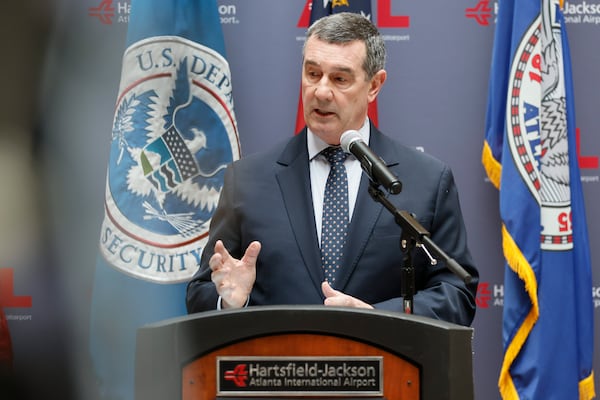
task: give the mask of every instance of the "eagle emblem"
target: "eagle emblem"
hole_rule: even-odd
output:
[[[125,52],[121,87],[114,118],[107,180],[106,203],[106,214],[101,242],[103,253],[112,265],[140,278],[161,282],[178,282],[188,279],[195,272],[208,232],[208,227],[222,187],[225,167],[240,156],[239,145],[231,95],[229,68],[224,58],[210,49],[178,37],[149,38],[132,46]]]
[[[519,44],[514,58],[510,79],[507,109],[507,119],[508,141],[513,158],[522,180],[527,186],[531,194],[540,206],[542,231],[540,237],[541,249],[558,251],[572,249],[573,242],[570,221],[571,207],[565,83],[562,66],[563,60],[561,54],[561,27],[556,14],[555,4],[548,2],[542,8],[540,16],[533,22]]]

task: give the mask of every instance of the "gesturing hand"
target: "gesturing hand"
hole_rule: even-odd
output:
[[[324,281],[322,284],[322,291],[325,297],[324,305],[329,306],[334,306],[351,307],[373,309],[373,306],[363,301],[339,291],[332,288],[328,282]]]
[[[261,248],[261,243],[257,241],[251,242],[241,260],[232,257],[225,247],[222,241],[218,240],[215,244],[214,249],[214,253],[209,261],[209,265],[212,271],[211,275],[211,279],[215,285],[218,293],[221,297],[221,308],[242,308],[246,302],[254,284],[256,277],[256,261]]]

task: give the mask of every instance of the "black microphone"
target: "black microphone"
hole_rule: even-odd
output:
[[[362,168],[373,182],[384,186],[387,191],[392,194],[397,194],[401,192],[402,188],[402,184],[399,180],[388,168],[383,160],[372,151],[364,141],[359,133],[354,130],[345,131],[341,136],[340,141],[342,149],[347,153],[351,153],[360,161]]]

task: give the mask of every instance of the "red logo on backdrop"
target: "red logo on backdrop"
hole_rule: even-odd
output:
[[[579,167],[582,169],[598,169],[599,165],[599,156],[582,156],[580,150],[580,129],[576,127],[576,149],[578,160]]]
[[[225,371],[224,379],[231,381],[238,387],[245,387],[247,386],[246,382],[248,378],[247,364],[239,364],[232,370]]]
[[[391,0],[377,0],[377,11],[378,9],[376,25],[379,27],[388,28],[410,28],[410,17],[403,15],[391,15]],[[299,20],[298,19],[297,28],[308,28],[310,20],[310,14],[313,0],[306,0],[306,2]],[[321,0],[314,0],[317,1]]]
[[[489,20],[492,15],[492,10],[489,5],[489,0],[480,0],[475,7],[465,9],[465,16],[468,18],[473,18],[480,25],[485,26],[489,26]]]
[[[30,308],[32,305],[32,300],[31,296],[15,296],[14,291],[13,280],[14,272],[12,268],[0,268],[0,308]]]
[[[96,17],[104,24],[108,24],[108,25],[112,24],[112,19],[115,14],[115,9],[113,6],[113,0],[102,0],[97,7],[90,7],[88,10],[88,15],[91,16]]]
[[[478,284],[476,299],[476,303],[477,307],[482,308],[488,308],[490,304],[491,296],[491,292],[489,288],[489,282],[482,282]]]

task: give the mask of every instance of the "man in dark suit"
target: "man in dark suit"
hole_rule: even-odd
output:
[[[330,241],[323,218],[331,214],[325,194],[331,168],[322,151],[329,147],[339,147],[341,134],[354,129],[376,154],[380,155],[404,186],[401,194],[387,196],[397,209],[413,213],[422,226],[430,232],[432,240],[450,257],[456,260],[473,278],[468,285],[440,262],[433,266],[421,247],[413,250],[412,264],[415,268],[415,289],[412,311],[417,314],[470,326],[475,313],[475,298],[478,274],[470,255],[456,188],[451,170],[437,159],[403,145],[382,134],[367,118],[368,104],[374,101],[386,79],[384,42],[377,30],[369,20],[357,14],[341,13],[322,18],[310,27],[303,52],[302,97],[306,128],[296,136],[264,153],[251,155],[233,163],[227,170],[219,204],[211,223],[209,241],[203,253],[200,268],[188,285],[187,306],[190,313],[221,308],[236,308],[252,305],[317,304],[404,311],[401,291],[403,256],[400,245],[402,232],[393,215],[367,193],[370,181],[354,156],[348,155],[343,163],[344,194],[344,220],[348,220],[347,230],[334,240],[343,247],[339,255],[329,256],[324,241]],[[323,266],[328,258],[335,268],[326,273]]]

